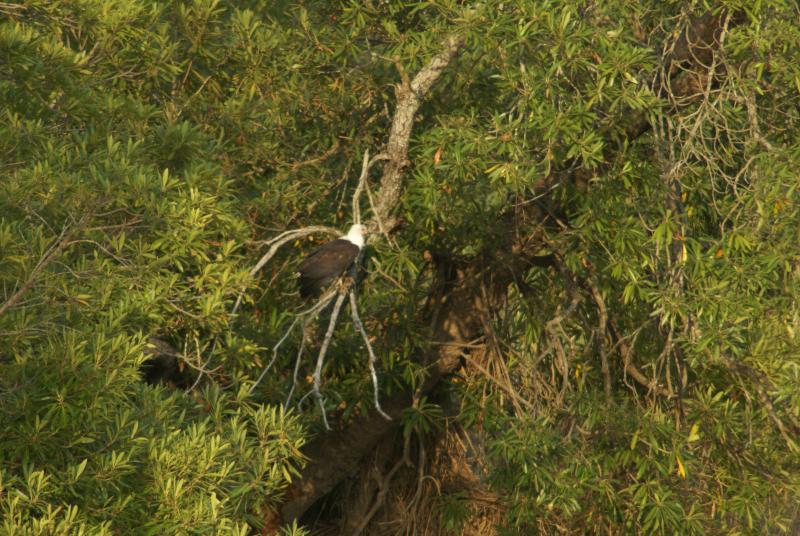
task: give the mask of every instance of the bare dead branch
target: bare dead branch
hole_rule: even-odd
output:
[[[314,321],[322,311],[328,306],[335,296],[336,290],[331,288],[314,306],[298,316],[303,318],[303,323],[301,329],[302,334],[301,339],[301,343],[297,353],[293,373],[292,384],[285,403],[285,409],[288,409],[295,389],[297,384],[298,374],[307,339],[307,329],[310,323]]]
[[[755,95],[751,93],[746,97],[746,103],[748,118],[750,125],[750,135],[769,152],[773,152],[775,148],[762,134],[759,126]]]
[[[341,289],[341,296],[337,300],[326,337],[321,349],[314,378],[314,387],[312,392],[320,405],[326,430],[328,426],[320,391],[321,377],[321,366],[337,321],[340,307],[346,293],[350,293],[354,321],[356,325],[356,330],[362,334],[367,345],[370,356],[369,365],[375,389],[375,402],[379,412],[385,417],[389,418],[379,406],[377,376],[374,365],[376,358],[358,314],[354,288],[351,285],[350,289]],[[296,317],[282,337],[273,348],[273,356],[249,391],[251,394],[277,359],[279,349],[292,332],[297,324],[302,320],[303,334],[300,348],[297,355],[294,369],[292,385],[286,403],[288,408],[297,383],[297,377],[306,340],[306,328],[333,299],[335,293],[331,292],[318,301],[316,305]],[[279,248],[289,242],[316,232],[325,232],[336,235],[339,231],[323,226],[313,226],[285,232],[268,241],[270,248],[249,273],[254,276],[277,252]],[[357,186],[352,199],[353,219],[355,224],[361,224],[360,199],[365,189],[368,189],[368,176],[370,168],[379,161],[388,159],[387,155],[379,154],[371,160],[367,149],[363,155],[362,169]],[[240,293],[231,313],[235,315],[240,305],[244,294]],[[355,264],[360,264],[360,254]]]
[[[377,161],[388,160],[381,181],[381,188],[376,202],[368,192],[373,210],[374,219],[367,227],[371,229],[378,229],[386,236],[393,225],[384,225],[386,218],[399,201],[402,183],[402,171],[406,164],[409,141],[415,115],[424,97],[463,44],[463,38],[451,37],[445,41],[444,50],[435,56],[410,82],[404,76],[404,83],[397,88],[398,101],[385,154],[380,154],[370,160],[368,150],[364,153],[360,178],[352,199],[353,219],[356,224],[361,223],[360,198],[367,186],[369,170]],[[253,277],[277,252],[284,244],[316,232],[339,233],[335,230],[324,226],[313,226],[282,233],[268,242],[270,248],[249,272]],[[354,293],[351,289],[351,308],[356,329],[362,334],[370,355],[369,366],[375,390],[376,409],[384,418],[389,418],[379,405],[377,376],[374,365],[376,358],[359,316]],[[314,394],[318,402],[322,401],[319,389],[322,363],[333,333],[344,296],[343,293],[337,300],[317,362],[314,378]],[[273,357],[251,390],[258,384],[277,358],[277,350],[295,326],[296,320],[273,350]],[[231,313],[236,314],[244,294],[240,294]],[[295,370],[299,367],[301,357],[298,353]]]
[[[369,185],[368,177],[369,171],[374,165],[380,161],[389,160],[390,158],[386,153],[380,153],[371,159],[369,157],[369,150],[367,149],[364,154],[362,162],[362,169],[357,186],[352,198],[352,211],[354,224],[361,224],[361,216],[360,203],[363,192],[366,191],[375,218],[377,227],[383,235],[387,234],[380,218],[376,211],[374,202]]]
[[[326,430],[330,430],[324,406],[324,399],[320,391],[321,381],[321,373],[328,347],[329,347],[338,318],[346,293],[340,292],[333,309],[326,333],[318,355],[316,366],[313,376],[313,385],[312,392],[320,407],[322,413],[323,421]]]
[[[325,226],[311,226],[283,232],[265,243],[271,247],[249,272],[250,277],[254,277],[274,256],[280,248],[287,243],[310,235],[316,233],[323,233],[335,236],[340,235],[339,231],[333,228]],[[238,311],[244,297],[244,290],[241,291],[231,311],[230,316],[234,316]]]
[[[304,452],[311,462],[303,469],[301,478],[292,483],[288,499],[281,508],[282,519],[291,521],[301,515],[311,504],[334,488],[337,483],[354,471],[365,454],[371,451],[378,442],[397,426],[397,419],[412,402],[414,393],[409,389],[395,393],[382,401],[382,409],[395,420],[387,421],[373,408],[363,417],[349,422],[344,430],[322,435],[304,448]],[[439,343],[428,358],[420,360],[431,364],[426,369],[427,375],[420,384],[417,394],[426,395],[446,376],[460,365],[463,349],[459,346],[460,338],[456,338],[460,328],[458,324],[463,316],[465,301],[469,299],[465,291],[459,290],[445,304],[447,311],[443,312],[435,330]],[[332,457],[338,460],[336,464],[327,463]]]
[[[362,322],[359,315],[356,294],[352,287],[349,292],[352,318],[356,331],[361,334],[367,348],[369,355],[369,368],[373,385],[375,407],[379,414],[388,420],[392,420],[390,416],[384,412],[380,405],[379,398],[379,387],[375,364],[377,360]]]
[[[296,316],[284,334],[273,347],[272,357],[257,379],[250,388],[248,392],[251,394],[259,384],[277,359],[278,351],[281,346],[290,335],[301,318],[300,316]]]
[[[277,236],[267,242],[270,248],[267,252],[250,271],[251,277],[256,275],[271,259],[283,245],[291,241],[306,237],[315,233],[325,233],[331,235],[337,236],[341,233],[336,229],[330,227],[316,225],[318,226],[310,226],[299,229],[284,232]]]
[[[273,346],[271,359],[265,367],[256,381],[249,389],[249,394],[253,392],[277,359],[279,349],[288,338],[296,326],[302,319],[304,328],[319,315],[319,314],[332,300],[335,294],[332,290],[321,297],[321,299],[312,307],[296,315],[292,323],[278,342]],[[301,346],[301,353],[305,340],[305,333]]]
[[[293,371],[292,384],[284,405],[284,409],[288,411],[297,383],[299,370],[307,339],[306,332],[308,321],[303,323],[302,330],[301,343],[296,356],[295,365]]]

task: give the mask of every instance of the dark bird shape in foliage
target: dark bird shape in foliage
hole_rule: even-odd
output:
[[[364,225],[352,225],[346,235],[326,243],[313,251],[303,259],[298,267],[300,294],[303,298],[317,297],[321,294],[322,290],[346,273],[358,256],[365,243],[365,230]]]

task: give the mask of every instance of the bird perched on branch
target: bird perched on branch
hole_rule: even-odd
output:
[[[313,251],[302,260],[298,268],[300,293],[302,298],[318,297],[323,289],[345,274],[354,263],[365,244],[366,228],[361,224],[352,225],[347,234],[339,238],[326,243]]]

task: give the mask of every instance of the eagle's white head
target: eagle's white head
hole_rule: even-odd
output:
[[[345,239],[356,245],[360,248],[363,248],[365,244],[366,227],[360,224],[356,224],[351,226],[347,234],[341,238]]]

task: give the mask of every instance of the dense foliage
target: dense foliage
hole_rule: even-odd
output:
[[[791,1],[488,0],[483,2],[271,1],[35,0],[0,4],[0,525],[5,534],[245,533],[265,526],[304,463],[303,443],[321,431],[320,414],[304,395],[313,363],[304,362],[294,398],[288,400],[299,333],[293,333],[267,376],[249,392],[301,305],[294,290],[291,269],[313,240],[288,244],[255,278],[248,273],[264,251],[263,241],[287,229],[316,224],[346,229],[363,150],[380,151],[390,128],[398,83],[438,53],[445,35],[464,36],[464,46],[417,114],[397,228],[374,241],[360,295],[361,312],[378,354],[383,397],[421,384],[431,336],[427,304],[444,261],[480,274],[512,272],[500,306],[462,314],[482,319],[476,340],[464,340],[464,369],[403,413],[401,433],[422,453],[446,448],[448,433],[469,437],[475,485],[494,496],[493,530],[503,534],[564,533],[727,534],[789,533],[800,525],[800,334],[800,253],[796,242],[800,219],[800,9]],[[371,380],[361,339],[344,318],[328,355],[323,387],[329,420],[339,430],[372,407]],[[465,490],[434,485],[432,478],[417,487],[433,493],[429,531],[469,532],[482,511]],[[159,340],[178,353],[172,381],[148,385],[140,372]],[[680,55],[697,23],[720,26],[708,48]],[[519,265],[512,257],[525,253],[549,261]]]

